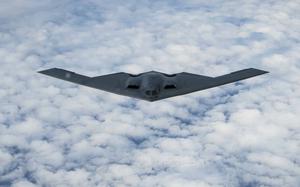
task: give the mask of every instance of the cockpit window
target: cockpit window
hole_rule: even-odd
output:
[[[141,75],[142,74],[127,74],[131,77],[137,77]]]
[[[157,95],[158,93],[155,89],[153,92],[152,90],[152,95]]]
[[[170,77],[174,77],[178,74],[167,74],[163,73],[165,76]]]
[[[146,95],[151,96],[155,96],[159,94],[160,93],[156,90],[148,90],[144,93],[146,93]]]

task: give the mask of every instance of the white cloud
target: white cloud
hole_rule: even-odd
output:
[[[15,187],[34,187],[38,186],[34,184],[25,180],[21,180],[23,181],[19,181],[13,184],[12,186]]]
[[[246,2],[238,1],[146,1],[78,1],[42,2],[14,0],[0,4],[0,105],[0,186],[222,186],[296,186],[300,185],[299,134],[300,114],[299,63],[299,2],[250,1]],[[261,68],[272,73],[242,82],[153,103],[140,101],[99,91],[46,77],[35,72],[49,67],[60,67],[91,76],[120,71],[135,73],[152,70],[174,73],[183,71],[214,76],[249,67]]]

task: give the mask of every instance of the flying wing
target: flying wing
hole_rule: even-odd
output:
[[[82,75],[69,71],[62,69],[57,68],[54,68],[50,69],[44,70],[38,72],[40,73],[60,79],[78,84],[110,92],[117,94],[122,95],[138,98],[140,98],[139,92],[138,94],[136,90],[134,90],[124,89],[126,88],[125,84],[127,79],[130,75],[122,72],[100,76],[94,77],[90,77]]]
[[[166,79],[172,84],[168,85],[165,85],[158,95],[152,98],[147,97],[137,88],[133,89],[129,89],[128,82],[129,78],[134,76],[123,72],[94,77],[90,77],[82,75],[69,71],[63,69],[54,68],[38,72],[40,73],[67,81],[86,86],[110,92],[117,94],[146,100],[151,101],[155,101],[175,96],[187,94],[193,92],[202,90],[238,81],[260,75],[268,72],[256,69],[251,68],[238,71],[228,74],[217,77],[211,77],[200,75],[193,74],[184,72],[172,75],[173,76],[168,75]],[[163,73],[155,72],[154,73],[161,74]],[[147,75],[147,73],[143,73],[141,74]],[[151,77],[148,81],[153,79]]]
[[[238,71],[228,74],[217,77],[211,77],[199,75],[183,72],[176,75],[175,79],[176,85],[176,89],[164,90],[156,100],[158,100],[170,97],[187,94],[190,93],[197,91],[204,90],[210,88],[215,87],[234,82],[250,78],[256,76],[264,74],[268,72],[252,68],[248,68],[250,69],[246,69]]]

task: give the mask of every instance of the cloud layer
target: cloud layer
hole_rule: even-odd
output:
[[[300,4],[295,1],[215,1],[190,0],[186,1],[138,1],[132,0],[74,1],[64,0],[59,2],[45,1],[38,3],[34,1],[13,0],[8,3],[0,3],[0,104],[0,186],[179,186],[300,186],[300,116],[300,65],[300,39]],[[184,71],[211,76],[215,76],[250,67],[260,68],[272,72],[267,75],[247,80],[242,82],[157,102],[151,103],[114,95],[50,78],[35,72],[51,67],[60,67],[91,76],[120,71],[135,73],[152,70],[174,73]]]

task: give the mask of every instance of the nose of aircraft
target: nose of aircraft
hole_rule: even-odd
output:
[[[145,95],[152,97],[157,96],[159,92],[157,90],[153,89],[149,89],[145,91]]]

